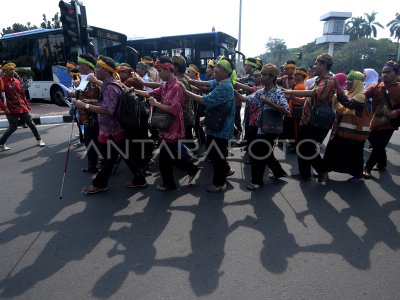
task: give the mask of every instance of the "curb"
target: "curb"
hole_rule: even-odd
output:
[[[72,120],[72,116],[60,115],[53,115],[51,116],[45,116],[32,118],[32,121],[37,125],[49,124],[66,123],[70,123]],[[6,128],[10,125],[7,119],[0,119],[0,128]],[[19,119],[18,125],[22,125],[21,121]]]

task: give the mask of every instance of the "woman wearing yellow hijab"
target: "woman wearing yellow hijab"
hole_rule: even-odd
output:
[[[331,138],[327,146],[324,157],[324,161],[329,171],[334,171],[342,173],[347,173],[354,176],[348,180],[353,183],[362,182],[364,162],[363,155],[364,144],[369,134],[369,126],[372,115],[368,108],[365,97],[363,93],[364,85],[364,76],[361,72],[355,71],[350,71],[346,81],[346,93],[347,99],[335,99],[334,103],[337,116],[332,131]]]

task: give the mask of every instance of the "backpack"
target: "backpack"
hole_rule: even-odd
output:
[[[140,127],[141,111],[140,106],[140,102],[138,97],[135,93],[133,88],[123,88],[117,84],[116,84],[121,90],[121,98],[119,104],[116,115],[119,120],[121,127],[127,130],[132,131],[137,131]]]

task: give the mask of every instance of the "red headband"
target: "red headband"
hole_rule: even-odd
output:
[[[158,64],[156,65],[157,69],[174,69],[174,65],[170,63],[161,63],[163,64]]]

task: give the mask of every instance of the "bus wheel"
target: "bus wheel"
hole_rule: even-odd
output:
[[[52,88],[51,93],[51,98],[52,102],[59,106],[66,106],[66,104],[64,101],[64,94],[61,88],[57,86],[56,86]]]

